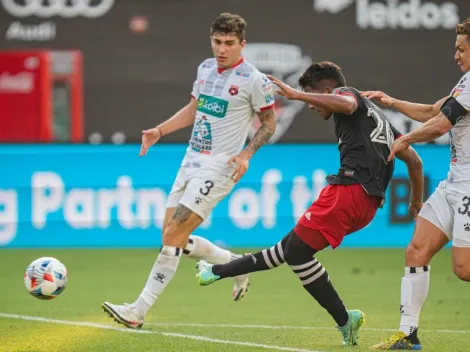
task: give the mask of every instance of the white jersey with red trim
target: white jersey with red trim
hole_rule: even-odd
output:
[[[467,110],[467,114],[455,124],[449,133],[450,135],[450,170],[448,174],[448,181],[453,182],[466,181],[470,180],[470,113],[468,113],[470,110],[470,72],[463,76],[452,90],[450,96],[453,97]]]
[[[214,159],[227,159],[231,156],[240,153],[245,143],[255,113],[274,107],[274,94],[272,82],[252,64],[242,59],[239,63],[228,69],[218,69],[215,58],[205,60],[198,68],[197,78],[193,85],[192,96],[198,103],[196,115],[191,138],[189,142],[188,152],[190,151],[210,156]]]

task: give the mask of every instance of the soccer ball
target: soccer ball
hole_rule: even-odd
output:
[[[42,257],[34,261],[28,266],[24,275],[24,280],[25,286],[28,292],[38,299],[47,300],[53,299],[64,291],[66,287],[68,279],[68,275],[66,267],[57,259],[50,257]]]

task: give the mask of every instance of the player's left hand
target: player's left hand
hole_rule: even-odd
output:
[[[271,80],[279,89],[275,90],[276,93],[282,96],[283,96],[289,100],[296,100],[298,96],[299,92],[299,91],[295,89],[271,75],[267,75],[267,78]]]
[[[387,161],[390,162],[395,158],[395,154],[409,147],[411,145],[405,140],[406,139],[402,137],[398,139],[394,141],[394,142],[392,145],[389,157],[388,157]]]
[[[423,202],[421,200],[415,201],[412,200],[409,205],[408,211],[409,209],[409,214],[412,215],[415,220],[416,220],[419,212],[423,206]]]
[[[233,174],[232,173],[232,178],[235,183],[237,183],[246,172],[248,170],[249,164],[249,156],[248,156],[242,151],[239,155],[233,156],[228,160],[228,165],[231,166],[234,162],[235,166],[235,170]]]

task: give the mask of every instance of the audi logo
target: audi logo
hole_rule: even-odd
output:
[[[115,0],[30,0],[21,0],[21,3],[17,0],[1,0],[3,6],[8,13],[16,17],[26,17],[34,15],[41,18],[47,18],[55,15],[66,18],[81,16],[89,18],[96,18],[104,15],[111,9],[114,4]]]

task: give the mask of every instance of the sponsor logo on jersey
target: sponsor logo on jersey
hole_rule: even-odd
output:
[[[272,94],[268,94],[266,95],[265,96],[265,101],[268,105],[268,103],[273,103],[274,101],[274,96]]]
[[[191,147],[193,150],[203,154],[211,154],[212,148],[212,136],[211,125],[206,116],[201,116],[203,117],[197,119],[193,129],[193,133],[190,142]]]
[[[230,90],[229,88],[229,93],[232,97],[233,96],[237,95],[239,91],[239,87],[235,85],[231,85]]]
[[[228,101],[218,98],[202,94],[199,97],[197,110],[203,113],[219,118],[224,118],[226,115],[228,107]]]
[[[456,163],[457,161],[456,148],[454,143],[452,130],[449,131],[450,143],[450,157],[451,163]]]
[[[463,88],[454,88],[451,94],[452,97],[458,97],[461,93],[463,90]]]
[[[250,77],[250,73],[243,72],[239,71],[237,71],[235,75],[241,77],[245,78],[249,78]]]

